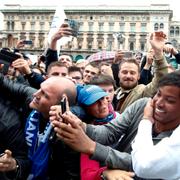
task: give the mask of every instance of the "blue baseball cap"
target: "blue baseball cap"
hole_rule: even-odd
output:
[[[84,105],[88,106],[93,104],[97,101],[103,97],[107,96],[109,94],[107,93],[103,90],[103,89],[96,85],[85,85],[79,89],[78,96],[77,98],[78,104],[83,105]]]

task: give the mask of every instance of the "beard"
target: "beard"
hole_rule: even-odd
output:
[[[125,81],[121,82],[120,80],[120,87],[124,89],[125,90],[130,90],[134,88],[138,85],[138,82],[134,82],[130,81],[126,82],[128,81],[124,82]]]

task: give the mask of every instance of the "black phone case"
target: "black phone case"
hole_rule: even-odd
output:
[[[15,53],[4,50],[0,50],[0,63],[3,64],[9,65],[15,60],[21,57],[20,56],[20,55],[15,54]]]

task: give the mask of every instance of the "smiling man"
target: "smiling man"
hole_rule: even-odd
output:
[[[180,142],[179,138],[180,134],[180,113],[179,109],[180,105],[180,72],[176,72],[168,75],[160,81],[159,85],[159,89],[152,101],[147,104],[144,110],[143,120],[140,122],[138,132],[134,142],[132,146],[133,147],[132,156],[133,167],[137,175],[144,178],[152,178],[169,179],[180,179]],[[160,142],[156,144],[157,139],[160,134],[167,134],[172,135],[168,138],[163,138]]]
[[[180,72],[175,72],[165,75],[159,82],[158,90],[153,99],[153,103],[152,107],[147,107],[150,99],[146,98],[143,98],[135,102],[124,111],[120,117],[114,119],[106,125],[96,126],[83,123],[74,115],[70,111],[63,115],[64,120],[72,125],[71,126],[58,121],[53,121],[54,126],[59,138],[78,151],[91,155],[91,158],[106,164],[110,168],[115,170],[109,170],[102,172],[106,177],[110,177],[116,179],[120,178],[120,171],[118,174],[117,169],[132,170],[132,160],[130,154],[132,150],[131,145],[136,135],[139,122],[141,126],[141,132],[136,139],[136,145],[133,146],[134,150],[133,154],[134,158],[133,163],[135,171],[138,176],[149,179],[175,179],[180,177],[179,148],[179,134],[180,114],[179,110],[180,102]],[[118,142],[116,150],[108,146]],[[144,129],[142,129],[142,124],[144,124]],[[83,133],[85,129],[87,133]],[[153,143],[158,145],[154,146]]]
[[[119,66],[119,71],[118,78],[119,76],[120,87],[116,90],[115,95],[113,102],[115,110],[120,112],[121,114],[125,109],[125,108],[137,100],[143,97],[152,97],[156,91],[157,89],[157,85],[159,80],[163,75],[167,73],[167,64],[166,60],[163,56],[163,49],[165,42],[165,35],[163,32],[159,32],[159,34],[153,33],[151,34],[150,41],[151,46],[155,53],[154,56],[154,60],[153,64],[154,70],[154,76],[151,82],[147,85],[142,84],[138,84],[138,82],[140,78],[140,70],[139,63],[134,59],[127,59],[122,61]]]

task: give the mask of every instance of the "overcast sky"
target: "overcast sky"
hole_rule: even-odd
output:
[[[174,19],[179,20],[180,20],[179,6],[177,4],[177,0],[93,0],[89,1],[85,0],[0,0],[0,6],[1,8],[3,4],[11,4],[30,5],[44,5],[42,6],[51,5],[61,5],[59,4],[66,5],[100,5],[98,4],[104,5],[102,4],[113,5],[149,5],[153,3],[158,4],[170,4],[170,8],[173,10],[174,16],[173,14]],[[0,30],[1,28],[1,21],[0,23]]]

